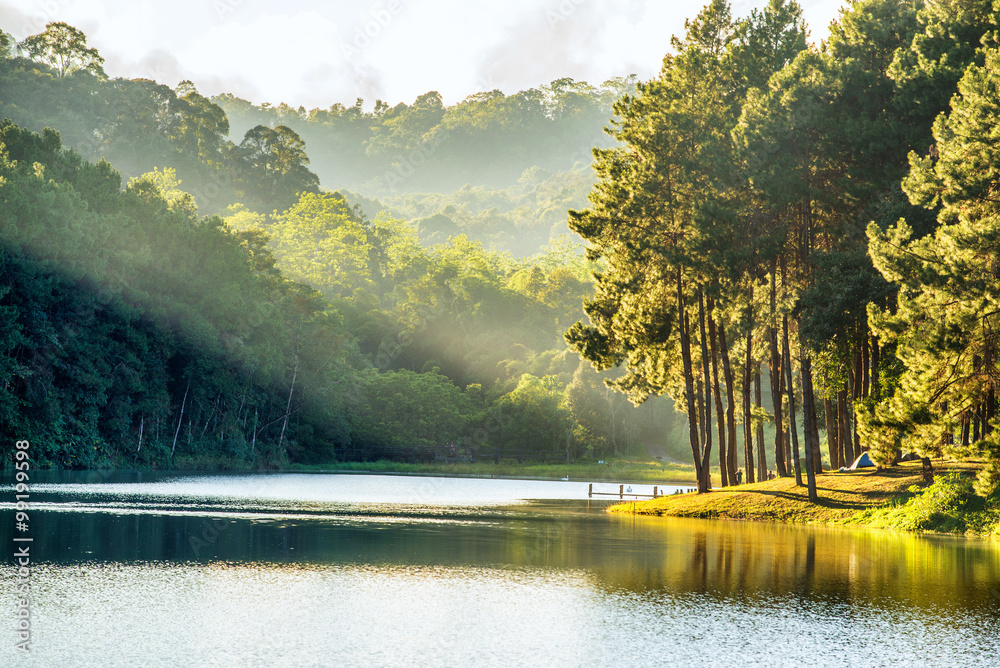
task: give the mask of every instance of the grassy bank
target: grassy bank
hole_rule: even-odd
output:
[[[782,478],[743,486],[717,489],[704,495],[690,494],[669,496],[644,502],[616,504],[608,512],[687,517],[808,523],[848,524],[880,528],[958,533],[1000,537],[1000,503],[995,494],[990,500],[975,496],[970,482],[981,465],[975,462],[957,462],[935,461],[936,482],[928,487],[923,486],[921,462],[908,462],[880,471],[870,470],[847,473],[829,472],[817,476],[818,503],[809,503],[805,487],[795,487],[794,478]]]
[[[595,462],[575,462],[567,464],[519,464],[515,461],[462,463],[406,463],[387,461],[369,463],[347,462],[313,465],[293,465],[287,470],[297,472],[359,472],[494,477],[560,479],[568,478],[572,480],[665,483],[695,483],[694,466],[671,463],[612,461],[602,464]]]

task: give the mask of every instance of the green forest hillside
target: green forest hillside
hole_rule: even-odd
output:
[[[602,385],[600,376],[565,348],[561,334],[582,315],[581,302],[591,289],[591,267],[567,235],[564,206],[569,196],[583,202],[590,180],[573,176],[571,196],[555,176],[531,165],[509,191],[468,186],[456,194],[426,195],[390,208],[358,195],[359,207],[321,186],[301,137],[287,125],[249,127],[234,144],[226,112],[184,81],[176,90],[145,80],[109,80],[83,34],[69,26],[52,23],[33,48],[5,41],[0,68],[0,113],[8,118],[3,124],[0,217],[3,232],[4,384],[3,433],[36,441],[39,463],[63,467],[140,466],[211,466],[252,467],[382,457],[433,457],[432,447],[464,459],[487,449],[546,451],[560,458],[614,455],[650,440],[662,451],[676,422],[669,400],[637,409]],[[521,235],[523,260],[485,247],[482,242],[518,236],[506,217],[525,229],[545,207],[544,235]],[[423,213],[440,201],[456,227],[434,227]],[[66,67],[45,44],[55,44],[71,55]]]

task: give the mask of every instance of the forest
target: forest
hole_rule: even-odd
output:
[[[566,348],[562,333],[582,316],[582,299],[592,291],[592,269],[564,223],[568,206],[584,204],[592,180],[582,147],[600,141],[602,124],[618,94],[567,80],[508,99],[500,93],[473,97],[443,114],[436,92],[389,111],[381,104],[358,120],[340,106],[289,120],[279,108],[240,109],[238,99],[221,98],[237,119],[258,123],[232,134],[227,110],[183,81],[175,90],[152,81],[109,79],[84,33],[67,24],[55,24],[19,45],[5,35],[0,63],[2,278],[3,433],[33,440],[39,465],[67,468],[145,467],[264,468],[339,460],[424,459],[441,453],[464,460],[499,449],[541,452],[560,460],[614,456],[679,425],[668,398],[637,409],[602,383],[602,376]],[[428,100],[438,102],[434,123],[466,136],[467,153],[433,152],[444,162],[427,164],[423,182],[448,181],[448,169],[470,178],[452,193],[378,189],[382,173],[408,166],[414,121],[423,117]],[[342,182],[335,171],[323,177],[367,193],[322,188],[303,137],[321,147],[343,131],[342,122],[359,124],[357,153],[386,134],[396,137]],[[497,171],[477,173],[470,167],[491,142]],[[523,134],[529,117],[550,139],[548,145]],[[319,165],[340,167],[321,148]]]
[[[995,323],[1000,292],[996,203],[1000,74],[999,14],[984,0],[859,0],[845,9],[822,43],[812,45],[797,2],[777,0],[741,19],[724,0],[712,0],[675,37],[658,76],[646,82],[624,77],[595,86],[565,78],[521,93],[480,92],[449,108],[433,90],[407,105],[334,104],[327,110],[253,104],[230,95],[206,98],[188,81],[172,89],[155,81],[111,79],[81,31],[59,22],[20,43],[0,36],[0,274],[1,425],[6,437],[32,438],[42,465],[70,468],[200,466],[268,468],[296,462],[398,457],[445,445],[461,453],[514,447],[594,460],[650,444],[693,460],[700,490],[769,475],[795,475],[815,495],[815,473],[849,464],[865,449],[882,466],[906,453],[983,459],[977,491],[989,495],[1000,484]]]
[[[997,486],[995,322],[997,250],[992,230],[995,225],[997,73],[996,12],[990,2],[933,2],[920,4],[872,0],[850,4],[819,47],[808,46],[799,6],[775,0],[743,21],[733,21],[727,2],[713,1],[692,20],[665,60],[661,75],[617,103],[611,130],[620,145],[595,151],[598,178],[587,210],[570,212],[569,226],[589,241],[588,258],[607,262],[585,307],[592,324],[577,323],[567,337],[575,349],[602,368],[625,366],[628,371],[613,384],[635,401],[663,392],[673,396],[687,415],[689,444],[701,491],[707,491],[715,439],[723,486],[735,479],[740,444],[747,480],[761,479],[772,461],[780,475],[805,476],[811,500],[825,454],[835,470],[865,450],[881,466],[895,463],[901,451],[986,459],[979,490],[987,495]],[[761,376],[770,380],[771,415],[764,413]],[[766,442],[762,422],[781,425]]]

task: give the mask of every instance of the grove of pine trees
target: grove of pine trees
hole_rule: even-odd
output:
[[[737,21],[724,0],[714,0],[687,24],[658,76],[618,102],[610,132],[619,145],[595,152],[598,178],[586,210],[570,212],[570,227],[590,242],[589,257],[607,263],[585,308],[591,324],[577,323],[566,335],[571,346],[601,369],[624,364],[628,372],[614,383],[636,401],[667,392],[687,415],[690,448],[702,491],[709,489],[713,449],[717,449],[722,485],[733,483],[740,455],[749,481],[760,478],[772,463],[780,475],[794,475],[815,500],[815,474],[822,470],[821,430],[831,467],[847,466],[864,449],[882,465],[894,464],[900,451],[986,457],[990,463],[981,477],[981,492],[991,492],[997,485],[995,290],[994,192],[997,187],[997,15],[991,2],[860,0],[846,8],[821,46],[807,46],[799,4],[777,0]],[[762,375],[769,379],[771,410],[762,405]],[[763,421],[772,423],[773,442],[763,443]]]

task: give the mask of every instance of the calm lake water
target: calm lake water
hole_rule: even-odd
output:
[[[173,476],[162,474],[60,474],[32,485],[30,521],[33,646],[27,658],[14,650],[14,547],[0,568],[7,620],[0,628],[0,665],[51,666],[589,666],[718,665],[995,666],[1000,665],[1000,544],[954,538],[764,524],[611,516],[601,511],[607,502],[587,501],[587,483],[358,475]],[[17,535],[10,484],[0,489],[0,530],[9,540]]]

